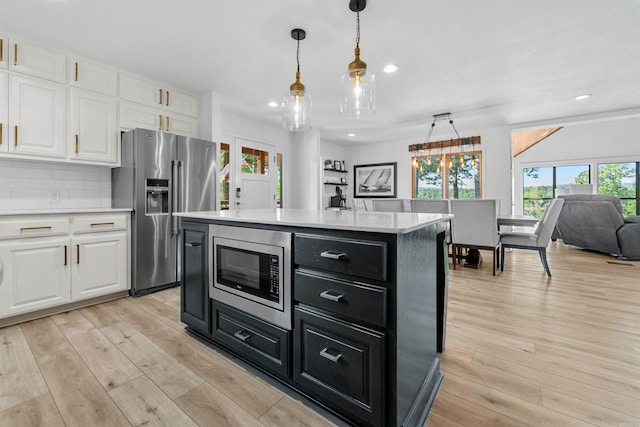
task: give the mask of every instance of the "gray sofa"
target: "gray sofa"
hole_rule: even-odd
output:
[[[565,201],[558,220],[556,237],[560,238],[567,244],[590,250],[606,253],[629,260],[640,260],[640,216],[623,217],[621,203],[617,197],[589,194],[577,194],[573,195],[560,195]]]

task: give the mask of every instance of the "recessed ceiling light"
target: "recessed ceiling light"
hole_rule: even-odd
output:
[[[349,133],[348,136],[350,137],[354,137],[355,135],[355,133]]]
[[[386,73],[393,73],[397,71],[399,67],[398,66],[397,64],[389,64],[385,66],[383,70]]]
[[[268,104],[268,106],[274,108],[279,106],[279,103],[278,103],[274,101],[270,101]]]
[[[591,97],[591,94],[583,94],[575,97],[574,99],[580,101],[578,100],[583,100],[587,99]]]

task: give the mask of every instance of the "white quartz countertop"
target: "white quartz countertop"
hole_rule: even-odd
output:
[[[64,214],[72,214],[95,213],[104,213],[127,212],[131,212],[133,209],[121,208],[91,208],[87,209],[42,209],[26,210],[4,211],[0,210],[0,216],[21,215],[41,215]]]
[[[309,210],[287,209],[256,209],[254,210],[232,210],[174,213],[175,216],[208,220],[216,220],[240,223],[248,223],[317,228],[399,234],[407,233],[432,224],[449,220],[453,216],[448,214],[406,213],[384,212],[370,212],[339,210]]]

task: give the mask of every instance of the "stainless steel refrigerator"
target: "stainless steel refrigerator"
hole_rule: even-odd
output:
[[[171,215],[175,212],[216,210],[216,177],[217,145],[213,142],[144,129],[136,129],[122,134],[122,154],[121,167],[112,169],[112,207],[117,208],[129,208],[133,210],[132,221],[132,295],[137,296],[174,285],[181,280],[179,252],[180,237],[177,218]]]

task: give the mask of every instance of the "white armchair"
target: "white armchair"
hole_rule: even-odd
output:
[[[451,199],[451,212],[454,216],[452,220],[452,241],[453,267],[455,270],[459,255],[460,248],[470,248],[487,249],[492,250],[493,256],[493,275],[495,275],[496,269],[499,264],[498,250],[500,243],[497,224],[497,217],[500,210],[500,201],[493,199],[481,199],[467,200]]]

